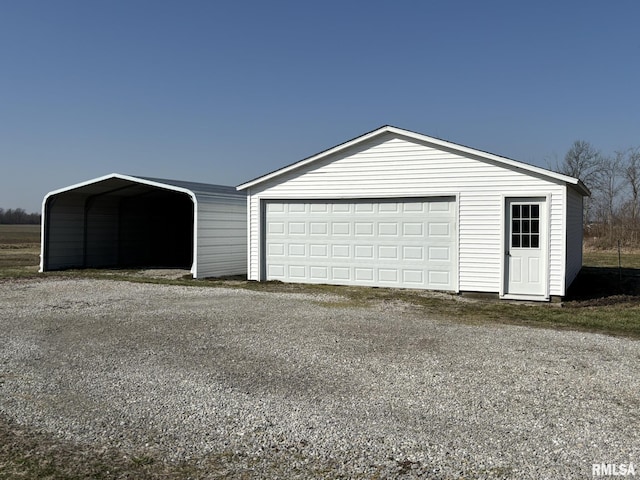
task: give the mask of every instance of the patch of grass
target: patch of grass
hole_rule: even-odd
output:
[[[583,265],[587,267],[602,267],[617,268],[619,264],[618,250],[596,250],[590,249],[584,251],[583,258]],[[622,268],[640,269],[640,251],[634,250],[623,250],[620,255],[620,264]]]
[[[36,432],[20,426],[8,419],[0,416],[0,479],[52,479],[61,480],[134,478],[143,479],[173,478],[177,479],[204,478],[203,473],[193,466],[185,464],[167,464],[147,454],[130,457],[115,449],[107,449],[96,446],[72,443],[44,433]]]
[[[273,457],[260,459],[245,452],[224,450],[211,453],[195,461],[183,462],[170,462],[159,453],[140,452],[131,454],[105,445],[77,443],[62,439],[48,433],[41,432],[19,425],[0,414],[0,480],[27,479],[71,480],[89,479],[96,480],[130,479],[149,480],[171,479],[180,480],[215,479],[290,478],[333,478],[333,463],[308,457],[292,452],[275,450]],[[364,475],[353,478],[371,478]]]
[[[573,285],[569,296],[561,305],[512,303],[502,301],[462,299],[455,295],[412,290],[271,282],[252,282],[241,276],[227,277],[219,279],[193,280],[189,276],[176,279],[150,277],[134,269],[109,270],[99,269],[70,270],[38,274],[39,254],[39,243],[28,243],[29,239],[39,241],[39,226],[0,225],[0,279],[37,277],[109,279],[134,282],[170,285],[239,288],[265,292],[326,294],[336,298],[318,300],[324,307],[343,308],[364,307],[387,302],[403,302],[433,317],[473,324],[488,323],[502,323],[547,328],[580,330],[640,338],[640,251],[627,251],[622,254],[623,270],[618,270],[618,251],[588,250],[584,255],[585,266]]]
[[[19,244],[40,244],[40,225],[12,225],[0,224],[0,245]]]
[[[579,303],[567,303],[560,307],[545,304],[541,305],[525,305],[507,304],[481,305],[480,308],[466,308],[460,318],[478,321],[513,324],[533,327],[576,330],[635,338],[640,338],[640,302],[636,301],[627,303],[620,303],[604,306],[584,306]]]
[[[28,276],[37,272],[37,267],[40,261],[40,225],[0,225],[0,226],[0,278],[4,278],[16,276]]]
[[[202,282],[214,286],[244,288],[261,291],[326,294],[339,297],[335,300],[319,300],[319,304],[325,307],[340,308],[364,307],[382,303],[402,302],[413,307],[427,316],[470,324],[506,324],[533,327],[583,331],[635,338],[640,338],[640,296],[622,295],[614,295],[588,299],[579,299],[566,301],[561,304],[510,302],[494,300],[469,299],[452,294],[399,289],[321,285],[290,284],[278,282],[235,282],[234,286],[218,279]],[[598,284],[597,279],[587,278],[585,284]]]

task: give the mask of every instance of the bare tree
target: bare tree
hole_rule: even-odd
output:
[[[588,233],[595,245],[605,248],[609,248],[621,240],[628,245],[637,247],[640,234],[640,147],[632,148],[617,152],[610,156],[604,156],[588,142],[580,140],[574,142],[561,162],[556,161],[556,171],[582,180],[592,193],[591,198],[586,198],[584,205],[585,209],[584,222],[589,226]]]
[[[614,226],[619,208],[618,199],[621,195],[622,179],[622,167],[624,160],[624,152],[616,152],[615,156],[611,157],[600,157],[598,164],[598,168],[595,172],[593,179],[594,193],[594,201],[596,205],[596,212],[602,224],[606,226],[609,239],[612,240],[614,235]]]
[[[556,165],[556,171],[563,174],[580,179],[593,194],[602,157],[600,152],[588,142],[583,140],[576,140],[572,145],[565,155],[561,163]],[[592,221],[592,199],[585,197],[584,208],[584,221],[586,225]]]
[[[638,226],[638,217],[640,206],[639,202],[640,198],[640,147],[633,148],[627,151],[627,161],[623,171],[624,176],[630,190],[631,195],[630,202],[630,219],[634,228]]]
[[[560,173],[577,178],[583,181],[588,188],[592,188],[596,178],[600,164],[601,158],[600,152],[589,143],[583,140],[576,140],[565,155],[562,163],[557,168]]]

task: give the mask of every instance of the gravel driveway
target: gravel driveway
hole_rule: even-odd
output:
[[[368,307],[350,307],[337,296],[256,292],[239,289],[170,286],[84,279],[43,279],[0,281],[0,413],[25,426],[69,440],[117,448],[126,453],[198,464],[210,474],[254,478],[592,478],[592,463],[633,463],[640,474],[640,342],[599,335],[499,325],[472,326],[427,317],[418,309],[402,304],[378,303]]]

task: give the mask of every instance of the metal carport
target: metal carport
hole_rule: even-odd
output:
[[[72,268],[149,268],[158,267],[190,269],[194,278],[242,274],[246,272],[246,196],[236,191],[234,187],[117,174],[115,173],[50,192],[43,198],[41,257],[40,272]]]

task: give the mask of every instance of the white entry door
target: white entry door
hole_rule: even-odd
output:
[[[453,197],[442,198],[333,200],[319,201],[268,201],[265,206],[266,217],[264,255],[265,263],[263,269],[266,279],[293,282],[380,286],[446,290],[455,290],[457,286],[456,203]]]
[[[545,198],[515,198],[507,200],[506,205],[507,213],[506,232],[505,295],[522,296],[546,296],[546,276],[545,272],[546,238],[545,210],[546,206]]]

